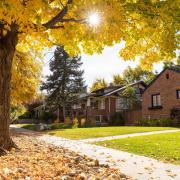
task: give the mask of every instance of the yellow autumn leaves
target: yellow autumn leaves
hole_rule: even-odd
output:
[[[91,12],[98,12],[101,16],[101,24],[96,28],[90,27],[87,23],[67,22],[56,22],[54,26],[61,26],[64,28],[59,28],[45,29],[44,24],[51,20],[65,7],[67,0],[29,0],[25,1],[19,0],[4,0],[0,2],[0,18],[4,25],[4,35],[10,29],[12,23],[16,23],[19,28],[19,42],[17,47],[20,51],[27,52],[31,49],[33,51],[40,52],[44,47],[51,46],[55,44],[62,44],[69,54],[74,55],[82,52],[91,54],[95,52],[101,53],[105,46],[111,46],[122,41],[125,41],[125,48],[120,52],[120,56],[126,60],[139,58],[142,66],[147,69],[151,69],[153,64],[165,60],[173,60],[177,57],[175,52],[179,47],[179,33],[180,25],[179,20],[180,4],[179,0],[164,0],[166,1],[156,0],[143,1],[137,0],[126,0],[122,1],[114,0],[95,0],[91,1],[87,0],[77,0],[70,4],[68,4],[68,10],[63,19],[86,19]]]
[[[34,59],[28,54],[17,51],[15,54],[13,64],[11,86],[11,105],[16,106],[16,105],[20,105],[29,101],[33,99],[32,98],[36,96],[38,91],[41,75],[41,63],[37,60]]]

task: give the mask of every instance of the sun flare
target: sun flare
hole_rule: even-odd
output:
[[[100,24],[101,19],[99,14],[97,13],[93,13],[89,15],[88,19],[88,23],[92,26],[96,26]]]

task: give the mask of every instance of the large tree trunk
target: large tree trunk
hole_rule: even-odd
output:
[[[10,89],[11,73],[13,57],[15,52],[15,48],[17,44],[17,31],[16,26],[12,26],[12,31],[7,33],[5,37],[0,37],[0,85],[0,149],[10,150],[13,147],[15,147],[15,145],[10,137],[9,127],[10,123]]]

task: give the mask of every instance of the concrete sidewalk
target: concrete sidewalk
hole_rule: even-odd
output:
[[[125,152],[112,149],[108,148],[85,143],[81,141],[75,140],[70,140],[63,138],[52,136],[46,135],[42,135],[39,139],[51,144],[52,144],[58,147],[63,147],[78,153],[82,155],[85,155],[89,157],[94,159],[98,159],[100,163],[107,164],[111,167],[119,168],[121,172],[127,175],[137,179],[140,180],[148,180],[152,179],[165,180],[180,180],[180,166],[171,164],[164,163],[154,159],[142,156],[140,156]]]
[[[180,128],[179,130],[169,130],[155,131],[151,132],[137,133],[129,134],[121,135],[111,136],[105,137],[95,138],[91,138],[87,139],[79,140],[81,142],[88,143],[102,141],[108,140],[119,139],[133,137],[142,136],[149,135],[158,134],[167,133],[176,132],[180,132]]]

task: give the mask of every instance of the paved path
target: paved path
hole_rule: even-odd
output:
[[[180,166],[169,164],[164,163],[148,157],[140,156],[125,152],[111,149],[110,148],[102,147],[90,144],[87,144],[77,140],[70,140],[58,137],[46,135],[42,135],[39,139],[59,147],[63,147],[76,152],[82,155],[85,155],[89,157],[94,159],[98,159],[100,163],[107,164],[112,167],[118,168],[123,173],[139,180],[148,180],[152,179],[161,180],[180,180]]]
[[[46,142],[54,145],[58,147],[63,147],[78,153],[82,155],[85,155],[89,157],[94,159],[98,159],[100,163],[107,164],[112,167],[118,168],[123,173],[139,180],[150,180],[154,179],[159,180],[180,180],[180,166],[164,163],[148,157],[140,156],[125,152],[112,149],[85,143],[85,142],[78,140],[71,140],[59,137],[52,136],[46,135],[42,135],[37,138]],[[17,130],[24,131],[20,128],[17,128]],[[126,135],[129,136],[131,135]]]
[[[87,139],[79,140],[81,142],[88,143],[102,141],[108,140],[119,139],[133,137],[142,136],[155,134],[168,133],[172,132],[176,132],[180,131],[180,130],[163,130],[161,131],[155,131],[151,132],[137,133],[129,134],[121,135],[111,136],[105,137],[95,138],[91,138]]]

